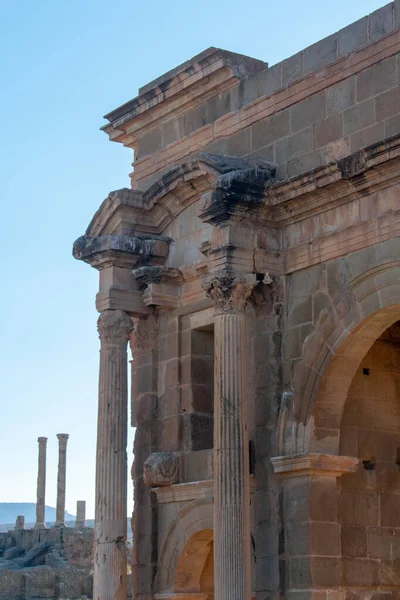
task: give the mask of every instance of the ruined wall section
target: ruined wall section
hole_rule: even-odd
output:
[[[138,139],[132,181],[133,188],[145,189],[167,171],[202,150],[219,154],[257,157],[275,162],[278,166],[278,176],[283,179],[293,177],[342,158],[368,145],[400,133],[399,73],[399,57],[396,53],[400,39],[400,5],[397,1],[382,8],[278,64],[238,80],[235,86],[199,104],[183,114],[170,118]]]

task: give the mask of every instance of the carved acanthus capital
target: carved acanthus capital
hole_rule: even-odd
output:
[[[256,277],[253,275],[241,278],[237,277],[228,270],[213,274],[204,280],[202,284],[207,296],[213,300],[216,313],[227,313],[244,312],[247,304],[257,283]]]
[[[130,333],[132,332],[134,326],[131,318],[124,311],[116,310],[108,310],[100,314],[97,325],[100,338],[102,345],[115,345],[125,347],[128,341]]]
[[[175,453],[163,452],[157,452],[150,455],[144,464],[143,479],[145,484],[154,487],[171,485],[179,482],[179,455]]]

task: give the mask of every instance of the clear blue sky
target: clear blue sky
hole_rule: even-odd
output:
[[[378,0],[337,0],[333,2],[287,0],[242,2],[238,0],[165,1],[91,0],[0,0],[0,70],[1,92],[0,201],[2,224],[0,387],[1,411],[0,456],[0,501],[36,501],[37,436],[48,436],[47,503],[55,507],[57,452],[56,432],[70,433],[67,472],[67,509],[75,514],[76,499],[87,499],[89,516],[93,516],[94,466],[98,367],[98,342],[94,301],[97,284],[97,272],[71,258],[72,243],[84,231],[97,207],[110,191],[129,185],[131,153],[99,131],[103,115],[136,95],[139,87],[208,47],[216,46],[262,59],[272,65],[385,4]]]

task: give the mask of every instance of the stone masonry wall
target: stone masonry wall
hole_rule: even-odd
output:
[[[222,154],[259,157],[277,163],[279,178],[293,177],[346,156],[368,145],[396,134],[400,132],[399,73],[399,57],[392,48],[399,38],[400,4],[397,0],[287,59],[243,81],[235,87],[220,94],[179,117],[171,120],[140,138],[136,151],[132,186],[144,190],[165,172],[200,150]]]

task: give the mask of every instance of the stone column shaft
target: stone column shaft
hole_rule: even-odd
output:
[[[248,282],[236,278],[228,269],[215,275],[205,286],[207,294],[213,299],[215,307],[214,328],[215,360],[214,388],[214,600],[251,600],[251,543],[250,520],[250,486],[246,370],[246,326],[245,307],[255,285],[255,278],[250,276]]]
[[[76,509],[76,520],[75,527],[78,528],[85,528],[87,527],[86,520],[86,502],[84,501],[79,501],[78,499]]]
[[[45,496],[46,474],[46,453],[47,437],[38,437],[38,465],[37,488],[36,518],[35,528],[39,529],[46,528],[45,521]]]
[[[68,434],[56,434],[59,441],[59,459],[58,466],[57,489],[56,516],[56,520],[55,527],[66,527],[65,520],[66,487],[66,457],[67,443],[69,436]]]
[[[245,314],[221,314],[215,316],[215,384],[214,407],[214,517],[215,600],[251,600],[251,564],[249,464],[248,447],[248,427],[245,368]]]
[[[98,328],[101,341],[96,468],[96,484],[94,582],[93,600],[126,600],[127,563],[126,550],[127,522],[127,430],[128,418],[127,395],[127,342],[133,327],[131,319],[123,311],[106,311],[99,316]]]

